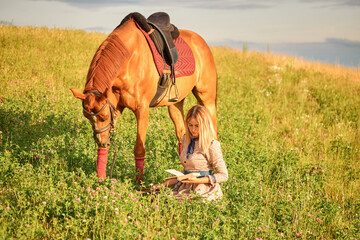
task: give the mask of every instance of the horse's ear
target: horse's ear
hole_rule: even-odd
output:
[[[70,89],[75,97],[79,99],[84,100],[86,96],[86,95],[81,92],[78,90],[74,88],[70,88]]]

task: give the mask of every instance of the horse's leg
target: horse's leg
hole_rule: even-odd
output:
[[[173,105],[169,105],[168,107],[168,111],[171,118],[175,126],[176,135],[179,142],[179,150],[178,148],[179,154],[181,154],[182,144],[182,140],[183,136],[185,133],[184,116],[183,112],[183,108],[184,98],[182,101],[178,102]]]
[[[217,102],[216,104],[217,98],[216,100],[217,95],[216,84],[214,88],[212,88],[208,87],[200,90],[199,89],[197,85],[192,91],[198,102],[198,104],[205,106],[209,112],[211,116],[214,127],[218,138],[218,131],[216,118],[217,110]]]
[[[136,181],[138,182],[142,181],[143,177],[145,160],[145,142],[146,134],[148,126],[149,112],[149,107],[142,107],[135,110],[134,113],[136,117],[137,121],[137,135],[136,142],[134,148],[135,163],[136,171]]]

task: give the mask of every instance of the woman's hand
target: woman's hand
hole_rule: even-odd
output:
[[[180,182],[184,183],[195,184],[207,183],[211,183],[209,177],[207,176],[205,177],[191,179],[181,180]]]

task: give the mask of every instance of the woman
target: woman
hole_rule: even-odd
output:
[[[200,105],[196,105],[188,111],[185,121],[186,127],[186,133],[183,138],[182,150],[180,156],[181,163],[184,168],[183,173],[188,174],[192,172],[201,173],[200,177],[190,180],[184,180],[178,181],[175,179],[168,180],[159,186],[174,186],[172,189],[172,194],[178,198],[190,198],[192,193],[205,197],[208,200],[213,200],[223,196],[219,183],[227,181],[228,175],[226,165],[224,161],[220,144],[216,139],[217,135],[214,129],[211,118],[206,108]],[[216,173],[212,172],[216,169]]]

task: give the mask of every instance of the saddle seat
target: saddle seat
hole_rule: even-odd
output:
[[[150,38],[152,39],[158,51],[163,57],[166,63],[171,66],[177,62],[178,58],[178,51],[173,41],[175,39],[179,37],[179,31],[176,26],[170,23],[170,18],[168,14],[164,12],[156,12],[148,17],[147,22],[154,28],[149,33]]]

